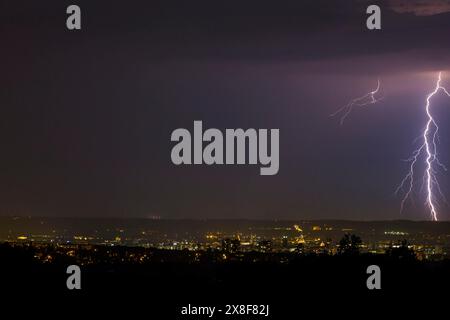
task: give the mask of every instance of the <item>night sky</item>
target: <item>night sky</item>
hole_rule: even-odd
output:
[[[162,1],[36,1],[8,0],[0,2],[0,215],[104,217],[219,218],[281,219],[429,219],[422,193],[416,190],[416,206],[409,205],[403,214],[399,214],[400,198],[394,192],[408,168],[406,160],[417,145],[413,140],[420,135],[426,120],[424,109],[425,97],[434,87],[438,71],[443,70],[443,84],[450,88],[450,1],[274,1],[254,0]],[[174,166],[170,159],[172,131],[177,128],[193,129],[193,120],[202,120],[205,128],[280,128],[280,171],[276,176],[259,176],[259,166]],[[353,112],[342,127],[330,114],[353,98],[374,89],[378,77],[382,80],[383,101]],[[441,95],[433,100],[434,114],[440,125],[440,159],[450,167],[450,99]],[[66,7],[74,2],[82,9],[82,31],[68,31],[65,26]],[[367,4],[378,4],[382,10],[382,31],[366,30]],[[450,196],[450,171],[439,176],[443,193]],[[450,207],[442,203],[439,211],[441,220],[450,219]]]

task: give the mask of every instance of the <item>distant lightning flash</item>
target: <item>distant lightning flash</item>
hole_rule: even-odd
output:
[[[438,133],[439,128],[430,111],[431,103],[431,98],[441,91],[450,97],[449,91],[441,85],[441,73],[440,71],[434,90],[427,95],[425,109],[427,117],[427,123],[421,136],[422,142],[423,141],[419,148],[414,151],[412,155],[408,160],[410,162],[409,171],[400,184],[396,191],[396,193],[406,189],[406,191],[402,200],[400,210],[403,211],[406,202],[411,196],[414,185],[414,170],[420,156],[424,153],[425,161],[425,170],[423,178],[423,182],[426,189],[426,205],[430,211],[431,218],[434,222],[438,220],[436,191],[445,200],[436,177],[436,165],[447,171],[446,167],[438,159],[437,145]]]
[[[425,204],[429,209],[431,218],[434,222],[438,220],[438,200],[446,200],[442,192],[436,176],[437,172],[437,166],[446,171],[448,169],[438,160],[437,143],[439,138],[438,135],[439,128],[431,112],[431,99],[441,91],[450,97],[450,93],[446,88],[441,85],[442,79],[442,72],[439,72],[434,90],[426,96],[426,101],[425,110],[427,117],[426,125],[422,133],[419,138],[422,140],[422,144],[413,152],[411,157],[406,160],[410,163],[408,172],[399,185],[396,190],[396,194],[403,191],[404,195],[401,202],[400,212],[403,212],[407,201],[412,198],[414,183],[415,169],[418,162],[424,157],[425,169],[423,175],[423,180],[422,189],[426,188],[426,199]],[[362,96],[353,99],[347,104],[329,116],[334,116],[341,114],[340,122],[341,126],[355,107],[360,107],[378,103],[382,98],[377,98],[380,88],[380,80],[378,80],[376,89]]]
[[[376,89],[360,97],[355,98],[349,101],[350,102],[330,115],[332,117],[338,115],[336,114],[341,114],[340,122],[341,126],[343,124],[345,120],[352,111],[354,107],[359,107],[366,106],[368,105],[377,103],[382,98],[378,99],[377,99],[375,95],[379,92],[380,88],[380,81],[378,78]]]

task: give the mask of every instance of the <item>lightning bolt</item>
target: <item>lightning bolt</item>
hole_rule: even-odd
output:
[[[425,109],[427,117],[426,125],[421,136],[422,142],[419,148],[414,151],[408,160],[410,163],[408,172],[401,182],[396,191],[397,194],[402,191],[406,190],[403,198],[401,202],[400,212],[403,212],[407,200],[410,199],[414,188],[414,172],[418,161],[421,156],[425,158],[425,169],[423,177],[423,185],[426,189],[426,205],[430,212],[431,218],[434,222],[438,220],[437,204],[438,200],[436,192],[445,200],[440,188],[436,175],[437,171],[436,166],[440,167],[445,170],[447,170],[445,166],[438,160],[437,144],[439,128],[430,110],[432,97],[441,92],[450,97],[449,91],[441,85],[442,75],[440,71],[438,77],[434,90],[427,95]]]
[[[375,95],[379,92],[381,84],[379,78],[377,81],[377,86],[375,90],[371,91],[360,97],[355,98],[351,100],[345,105],[330,115],[331,118],[341,113],[340,124],[342,125],[347,117],[352,111],[354,107],[361,107],[369,105],[374,104],[381,100],[381,98],[377,99]]]

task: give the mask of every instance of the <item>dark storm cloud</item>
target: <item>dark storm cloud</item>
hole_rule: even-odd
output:
[[[417,65],[417,60],[442,59],[448,65],[447,58],[450,52],[450,43],[446,40],[450,31],[450,13],[430,16],[413,16],[405,12],[421,12],[427,8],[434,13],[444,12],[448,1],[410,1],[390,0],[377,2],[382,9],[382,30],[373,32],[365,28],[367,1],[330,0],[300,1],[289,0],[278,3],[266,0],[228,1],[211,1],[201,0],[193,3],[184,1],[133,1],[128,4],[94,1],[78,2],[83,9],[84,36],[71,38],[55,33],[55,38],[42,40],[56,42],[69,47],[85,42],[113,43],[111,50],[125,51],[127,46],[135,57],[149,60],[212,60],[266,62],[300,62],[393,54],[406,54],[406,60],[412,56],[409,67]],[[41,32],[53,33],[64,22],[61,13],[68,3],[51,1],[44,4],[11,4],[2,12],[3,32],[16,34],[34,42]],[[98,48],[91,44],[94,53]]]
[[[272,1],[251,1],[199,1],[194,5],[184,2],[166,2],[159,6],[139,5],[123,17],[104,18],[109,29],[104,29],[102,22],[92,21],[95,27],[101,28],[103,32],[110,33],[112,28],[129,40],[122,38],[124,42],[133,41],[142,43],[142,52],[148,59],[165,60],[174,60],[187,59],[200,61],[211,60],[280,63],[292,62],[303,63],[334,59],[349,59],[365,57],[373,58],[378,56],[397,54],[385,68],[394,68],[401,63],[405,69],[416,67],[422,63],[427,66],[434,60],[439,60],[436,64],[449,66],[450,44],[446,39],[450,31],[450,14],[427,16],[413,16],[391,10],[398,7],[388,1],[378,3],[382,9],[382,22],[383,30],[374,32],[368,31],[365,27],[367,1],[285,1],[276,4]],[[422,8],[419,4],[408,4],[411,10]],[[109,19],[120,21],[117,26],[111,26]],[[369,63],[374,63],[377,59],[372,59]]]
[[[419,16],[422,15],[426,16],[429,15],[434,15],[447,12],[450,12],[450,0],[389,0],[388,3],[390,8],[396,12],[403,13],[412,13]]]
[[[399,81],[389,80],[390,75],[450,68],[450,15],[446,13],[424,16],[400,10],[390,1],[378,2],[382,9],[382,31],[368,31],[365,27],[367,1],[258,1],[254,0],[238,1],[76,1],[82,8],[82,31],[70,32],[65,29],[65,10],[70,1],[15,1],[1,1],[0,20],[1,61],[0,122],[0,214],[129,216],[271,218],[324,217],[370,219],[397,217],[398,202],[390,194],[401,177],[404,163],[395,161],[409,156],[411,139],[422,126],[421,103],[432,78],[405,79],[410,88],[406,99],[397,96]],[[229,128],[280,128],[280,174],[263,180],[252,167],[174,167],[170,161],[170,133],[177,127],[191,127],[193,120],[203,120],[206,127]],[[352,115],[352,126],[341,128],[327,115],[353,96],[371,88],[378,75],[383,75],[383,90],[391,89],[391,96],[382,106]]]

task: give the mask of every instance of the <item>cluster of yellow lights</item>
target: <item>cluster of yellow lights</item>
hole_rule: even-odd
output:
[[[218,239],[217,235],[211,234],[207,234],[206,237],[207,239],[214,240]]]

